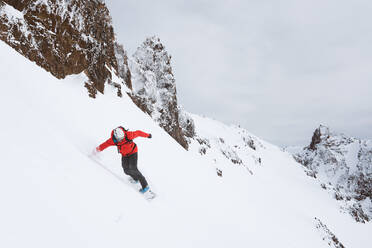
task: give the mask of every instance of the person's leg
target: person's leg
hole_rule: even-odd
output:
[[[148,185],[148,184],[145,178],[138,169],[137,166],[138,157],[138,153],[136,153],[129,156],[129,169],[128,171],[133,178],[133,179],[138,180],[140,181],[142,188],[143,189],[147,187]]]
[[[122,156],[122,167],[124,171],[125,174],[130,176],[135,180],[131,174],[131,172],[129,166],[129,157],[126,157]]]

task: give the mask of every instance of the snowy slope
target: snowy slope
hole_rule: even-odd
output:
[[[330,247],[323,239],[330,233],[321,228],[317,218],[329,228],[346,247],[369,247],[372,225],[356,223],[350,216],[335,211],[337,204],[306,175],[290,155],[263,141],[264,149],[257,151],[262,158],[262,165],[252,165],[253,176],[242,166],[224,168],[223,178],[216,176],[213,162],[193,151],[187,152],[145,114],[139,110],[125,94],[122,99],[116,97],[116,91],[107,89],[105,95],[100,95],[94,100],[87,96],[83,86],[86,79],[84,75],[71,76],[59,81],[0,41],[1,62],[0,71],[0,108],[1,118],[0,127],[1,149],[0,164],[0,247],[256,247]],[[94,162],[86,156],[98,144],[108,138],[111,129],[121,124],[132,130],[139,129],[152,133],[153,139],[136,139],[139,149],[139,166],[159,197],[152,202],[147,202],[127,184],[120,165],[120,159],[114,147],[105,151],[100,156],[101,165]]]
[[[263,157],[263,153],[270,145],[251,134],[246,130],[238,126],[228,126],[215,120],[189,113],[185,113],[193,120],[195,127],[195,136],[192,140],[191,149],[205,157],[213,163],[218,171],[223,174],[223,170],[228,169],[232,166],[243,168],[245,169],[244,174],[248,172],[251,175],[255,174],[252,172],[264,164]]]

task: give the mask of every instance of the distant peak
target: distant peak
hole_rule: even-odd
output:
[[[327,139],[330,135],[330,131],[328,127],[324,125],[320,124],[320,126],[315,130],[313,134],[311,143],[309,147],[311,150],[315,150],[316,149],[316,145],[320,143],[322,140]]]

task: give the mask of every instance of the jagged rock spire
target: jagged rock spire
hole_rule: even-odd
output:
[[[159,38],[154,36],[146,39],[134,54],[130,63],[130,69],[132,74],[133,100],[142,110],[152,116],[152,118],[186,149],[188,148],[188,143],[186,139],[182,128],[180,125],[180,118],[179,109],[177,101],[177,95],[175,79],[172,71],[171,62],[171,57],[165,49]]]
[[[329,137],[330,132],[328,127],[321,124],[314,132],[312,138],[311,144],[309,145],[309,149],[314,150],[316,149],[316,145],[318,144],[324,139],[328,137]]]

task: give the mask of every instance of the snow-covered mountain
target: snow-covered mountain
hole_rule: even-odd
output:
[[[310,145],[294,153],[295,159],[306,167],[307,174],[318,179],[324,189],[327,189],[332,192],[335,198],[341,202],[344,210],[349,212],[357,221],[361,222],[370,221],[372,217],[372,141],[368,140],[362,140],[331,131],[328,127],[321,125],[314,132]]]
[[[176,80],[172,72],[171,57],[168,53],[158,37],[153,36],[146,39],[144,43],[138,47],[134,55],[129,57],[129,65],[132,77],[131,77],[133,88],[131,96],[134,102],[146,113],[183,146],[209,158],[216,166],[217,171],[222,172],[221,169],[226,162],[245,167],[251,173],[253,172],[248,168],[253,164],[261,164],[261,159],[258,154],[259,149],[264,148],[262,144],[252,135],[242,128],[236,127],[229,127],[221,123],[189,113],[179,106],[177,102]]]
[[[115,86],[119,97],[123,96],[122,88],[132,89],[132,76],[135,81],[135,87],[133,91],[129,92],[134,102],[145,112],[152,116],[158,123],[165,130],[186,149],[188,148],[187,136],[180,124],[175,83],[170,62],[171,57],[167,53],[158,38],[153,37],[146,40],[138,49],[135,54],[128,59],[128,55],[121,44],[116,41],[110,15],[104,1],[92,0],[83,1],[79,0],[68,1],[62,0],[46,0],[24,1],[0,0],[0,38],[30,60],[35,62],[58,78],[65,78],[66,76],[83,72],[88,76],[84,86],[87,88],[89,96],[95,98],[98,92],[103,93],[106,85]],[[128,60],[132,62],[129,70]]]
[[[225,151],[224,143],[239,142],[243,150],[245,142],[238,138],[237,134],[243,131],[237,127],[231,129],[218,122],[193,115],[198,135],[209,141],[210,146],[203,157],[196,143],[187,152],[148,116],[135,105],[127,94],[118,99],[115,86],[108,86],[104,95],[97,95],[96,100],[88,97],[83,86],[87,78],[85,74],[70,76],[62,80],[57,79],[17,53],[4,43],[0,41],[0,53],[8,59],[1,61],[0,71],[2,87],[0,94],[0,110],[3,118],[0,124],[1,149],[0,164],[0,234],[0,247],[176,247],[320,247],[369,247],[372,227],[371,223],[361,225],[353,220],[350,216],[337,211],[338,204],[309,177],[292,157],[277,147],[247,133],[243,135],[252,139],[256,150],[247,145],[251,151],[246,155],[236,152],[243,162],[231,167],[230,157],[221,156],[217,144]],[[127,183],[120,164],[120,158],[114,148],[103,151],[97,163],[89,158],[90,151],[109,136],[112,128],[122,124],[131,130],[138,129],[153,133],[153,139],[136,139],[139,149],[139,167],[158,196],[155,200],[149,203]],[[214,128],[224,142],[213,139]],[[216,174],[216,167],[222,170],[222,178]],[[253,156],[261,158],[262,164],[256,163]],[[209,160],[216,157],[216,162]]]
[[[303,173],[303,167],[289,154],[276,146],[264,141],[238,126],[229,126],[214,120],[189,113],[178,106],[175,80],[171,65],[171,58],[158,38],[148,38],[131,57],[115,39],[108,11],[103,1],[55,0],[13,1],[0,0],[0,38],[17,50],[20,55],[0,41],[0,53],[5,60],[0,60],[0,110],[3,118],[0,124],[1,149],[0,164],[0,195],[2,199],[0,206],[0,247],[246,247],[369,247],[372,224],[368,222],[364,224],[358,223],[349,215],[339,211],[339,205],[314,180]],[[106,150],[94,161],[89,156],[94,147],[108,138],[112,129],[119,125],[152,133],[153,139],[136,139],[139,149],[139,167],[159,197],[149,204],[128,184],[120,164],[120,158],[114,148]],[[53,64],[63,67],[63,75],[55,75]],[[363,160],[370,167],[370,153],[366,152]],[[85,65],[74,71],[68,68],[80,63]],[[20,54],[53,73],[47,73]],[[79,60],[69,60],[74,53]],[[88,72],[94,67],[96,75]],[[90,98],[83,86],[89,89]],[[314,148],[320,144],[314,141]]]

